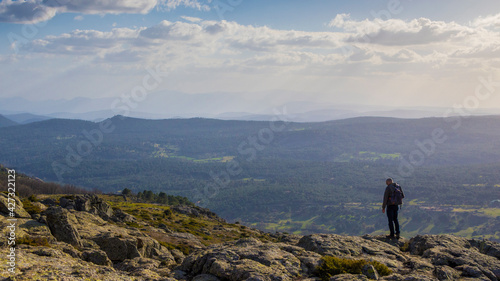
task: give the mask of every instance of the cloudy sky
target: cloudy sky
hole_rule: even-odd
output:
[[[225,93],[263,102],[311,101],[320,103],[407,106],[429,106],[450,107],[461,104],[472,106],[500,108],[500,45],[500,0],[369,0],[349,1],[327,0],[102,0],[0,0],[0,98],[22,97],[28,100],[118,97],[142,86],[151,92],[167,95],[172,91],[192,94]],[[161,75],[158,80],[150,79],[151,71],[159,71]]]

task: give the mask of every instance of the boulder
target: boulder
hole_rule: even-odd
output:
[[[491,241],[485,240],[480,240],[482,241],[476,240],[469,240],[472,246],[476,248],[479,252],[487,255],[495,257],[500,260],[500,244]]]
[[[42,203],[40,202],[31,202],[34,206],[39,208],[42,212],[46,210],[48,207]]]
[[[492,242],[487,251],[485,247],[478,247],[475,243],[463,238],[450,235],[418,235],[409,241],[410,254],[419,255],[428,260],[435,266],[441,266],[441,270],[437,269],[435,273],[437,277],[445,278],[444,275],[449,275],[442,271],[443,267],[449,273],[448,267],[456,270],[464,277],[489,279],[492,280],[499,280],[495,271],[500,268],[500,260],[493,256],[494,250],[498,245]],[[455,272],[451,271],[451,276],[456,276]],[[492,254],[488,255],[481,252],[481,248],[483,252]]]
[[[340,274],[330,278],[330,281],[367,281],[369,280],[365,275],[361,274],[356,275],[354,274]]]
[[[59,200],[59,204],[62,208],[71,209],[77,209],[75,208],[76,204],[75,201],[72,199],[70,199],[65,197],[61,197]]]
[[[75,226],[78,222],[76,220],[75,216],[67,210],[60,207],[51,207],[44,211],[44,214],[46,217],[47,224],[52,234],[57,240],[65,242],[77,247],[81,247],[82,245],[80,236]]]
[[[435,270],[434,271],[434,276],[436,276],[440,281],[445,280],[455,280],[459,278],[460,274],[458,271],[448,266],[436,266]]]
[[[90,211],[92,207],[91,205],[91,201],[87,199],[89,198],[87,197],[77,196],[75,200],[75,207],[77,211],[81,211],[88,212]]]
[[[107,255],[110,260],[114,262],[121,261],[128,259],[132,259],[141,256],[137,248],[137,240],[131,236],[123,237],[114,236],[110,233],[106,233],[96,237],[91,238]]]
[[[375,237],[369,236],[358,237],[354,236],[345,236],[333,234],[313,234],[302,237],[299,241],[297,245],[305,249],[305,250],[315,252],[321,255],[327,255],[345,258],[363,259],[370,260],[375,260],[384,264],[391,268],[394,271],[402,270],[404,267],[404,263],[408,261],[409,259],[398,247],[381,241]]]
[[[157,260],[146,258],[141,257],[137,257],[132,259],[128,259],[115,265],[115,269],[128,272],[133,272],[145,270],[154,270],[158,268],[160,266],[161,262]]]
[[[87,250],[83,252],[82,253],[82,259],[85,261],[91,262],[98,265],[110,266],[114,265],[113,264],[104,251],[100,250],[96,250],[92,249],[93,250]]]
[[[11,213],[14,214],[14,217],[19,218],[31,218],[31,215],[23,208],[23,204],[19,199],[17,196],[12,197],[8,197],[8,195],[4,193],[0,193],[0,212],[8,216],[11,216]],[[14,207],[13,213],[12,211],[8,209],[11,208]],[[12,202],[16,204],[13,206]],[[11,199],[9,202],[9,198]],[[14,199],[14,201],[11,200]],[[8,204],[11,203],[10,205]]]
[[[249,238],[212,246],[207,249],[194,253],[186,257],[179,269],[190,273],[194,276],[202,274],[210,274],[222,280],[234,280],[260,280],[291,280],[299,276],[304,273],[302,266],[301,260],[293,254],[283,249],[291,246],[280,243],[263,243],[258,240],[252,238]],[[300,252],[299,248],[294,250]],[[304,258],[308,255],[303,254]]]
[[[40,203],[41,203],[47,206],[53,206],[57,205],[56,201],[50,198],[46,198],[46,199],[40,201]]]
[[[220,281],[220,279],[215,276],[207,274],[200,274],[202,275],[198,275],[193,278],[192,281]]]
[[[363,266],[362,270],[362,274],[369,278],[370,279],[374,280],[378,280],[379,279],[379,275],[377,271],[374,266],[370,264],[367,264]]]

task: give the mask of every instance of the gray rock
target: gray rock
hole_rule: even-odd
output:
[[[471,245],[478,249],[479,252],[487,255],[495,257],[500,260],[500,244],[491,241],[485,240],[480,241],[478,240],[470,240]]]
[[[207,209],[196,206],[178,205],[176,206],[171,207],[172,211],[190,216],[191,216],[210,219],[222,222],[226,222],[226,221],[218,216],[214,213]]]
[[[285,244],[263,243],[255,239],[249,238],[212,246],[205,250],[194,253],[185,258],[179,269],[190,273],[194,275],[205,274],[213,275],[223,280],[248,280],[248,278],[254,278],[251,280],[290,280],[299,276],[302,272],[301,262],[297,257],[282,248],[290,246]]]
[[[137,240],[134,238],[129,236],[127,237],[121,237],[113,236],[109,232],[100,236],[95,237],[91,238],[107,255],[110,260],[115,262],[118,261],[123,261],[127,259],[132,259],[137,257],[141,257],[137,247]]]
[[[146,258],[141,257],[137,257],[133,259],[128,259],[116,265],[115,268],[122,271],[133,272],[145,270],[152,270],[156,269],[160,266],[161,262],[157,260]]]
[[[89,212],[91,209],[91,203],[89,199],[88,201],[88,197],[77,196],[75,202],[75,207],[77,211],[82,211]]]
[[[74,226],[77,222],[75,216],[67,210],[60,207],[50,207],[43,213],[46,217],[47,224],[52,234],[57,240],[65,242],[77,247],[82,247],[80,236],[75,226]]]
[[[378,280],[379,279],[379,275],[377,271],[374,266],[370,264],[366,264],[362,269],[362,274],[369,278],[370,279],[374,280]]]
[[[460,273],[456,270],[448,266],[437,266],[434,271],[434,275],[440,280],[457,280],[460,275]]]
[[[113,213],[110,219],[113,221],[118,222],[138,222],[136,218],[133,216],[124,212],[120,209],[116,209],[112,211],[114,212]]]
[[[100,250],[96,250],[92,249],[94,250],[87,250],[82,253],[82,259],[86,261],[91,262],[98,265],[110,266],[114,265],[113,264],[104,251]]]
[[[369,280],[365,275],[361,274],[357,275],[351,274],[338,274],[340,275],[336,275],[330,278],[330,281],[367,281]]]
[[[56,201],[52,200],[54,199],[48,198],[43,200],[42,200],[39,202],[47,206],[54,206],[56,205]]]
[[[19,199],[17,196],[11,197],[13,198],[8,197],[8,195],[4,193],[0,193],[0,212],[5,214],[10,217],[11,212],[10,208],[14,207],[13,212],[12,212],[16,218],[31,218],[31,215],[23,208],[23,204]],[[13,206],[12,202],[16,204]],[[9,198],[11,199],[9,202]],[[14,199],[14,201],[11,200]],[[8,204],[11,203],[10,205]]]
[[[198,275],[193,278],[192,281],[220,281],[220,279],[212,275],[206,274],[200,274],[202,275]]]
[[[59,205],[63,208],[71,209],[75,209],[75,201],[71,199],[63,197],[62,196],[59,200]]]
[[[481,248],[474,243],[462,238],[449,235],[420,235],[410,240],[410,252],[415,255],[420,255],[424,258],[428,259],[433,264],[437,266],[448,266],[462,272],[463,277],[480,278],[487,278],[491,280],[498,280],[493,270],[500,268],[500,260],[492,256],[481,253]],[[498,245],[491,243],[490,249],[493,249]],[[488,251],[483,247],[483,252]]]
[[[463,273],[462,275],[466,277],[470,277],[477,278],[484,277],[484,275],[483,273],[478,267],[466,265],[465,265],[455,268],[462,271]]]
[[[62,254],[59,250],[46,247],[39,247],[39,248],[31,252],[34,254],[44,257],[58,257],[62,256]]]
[[[414,255],[422,255],[426,250],[434,248],[439,246],[445,248],[462,248],[467,249],[471,248],[471,244],[465,239],[450,235],[418,235],[409,241],[410,246],[410,253]]]
[[[493,269],[492,272],[495,276],[496,278],[500,280],[500,268],[496,269]]]

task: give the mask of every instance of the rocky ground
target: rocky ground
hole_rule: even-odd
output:
[[[317,234],[302,236],[283,234],[268,234],[236,224],[229,224],[207,210],[192,206],[168,207],[133,203],[125,199],[121,202],[110,202],[94,195],[51,198],[31,203],[29,208],[17,200],[16,219],[16,260],[15,273],[6,272],[6,261],[0,275],[5,280],[159,280],[230,281],[245,280],[252,281],[320,280],[319,266],[326,261],[321,257],[331,256],[347,259],[375,261],[387,266],[392,273],[382,277],[373,266],[364,267],[362,274],[345,273],[326,278],[322,280],[500,280],[500,244],[488,241],[480,241],[445,235],[423,235],[408,239],[393,240],[368,235],[357,237],[328,234]],[[6,198],[5,194],[0,194],[0,224],[5,236],[9,234]],[[9,252],[8,239],[0,242],[0,255],[5,262]]]

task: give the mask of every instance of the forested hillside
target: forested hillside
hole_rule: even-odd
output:
[[[413,119],[375,118],[358,118],[318,123],[231,121],[199,119],[140,120],[118,116],[100,123],[72,120],[51,120],[0,129],[0,162],[48,181],[56,181],[113,192],[127,188],[137,193],[146,190],[184,196],[232,221],[240,221],[262,229],[306,233],[319,231],[352,234],[379,233],[386,229],[386,218],[379,212],[385,177],[390,176],[403,185],[407,198],[402,214],[403,228],[409,236],[418,233],[454,233],[462,236],[500,238],[499,210],[493,201],[500,198],[500,116]]]

